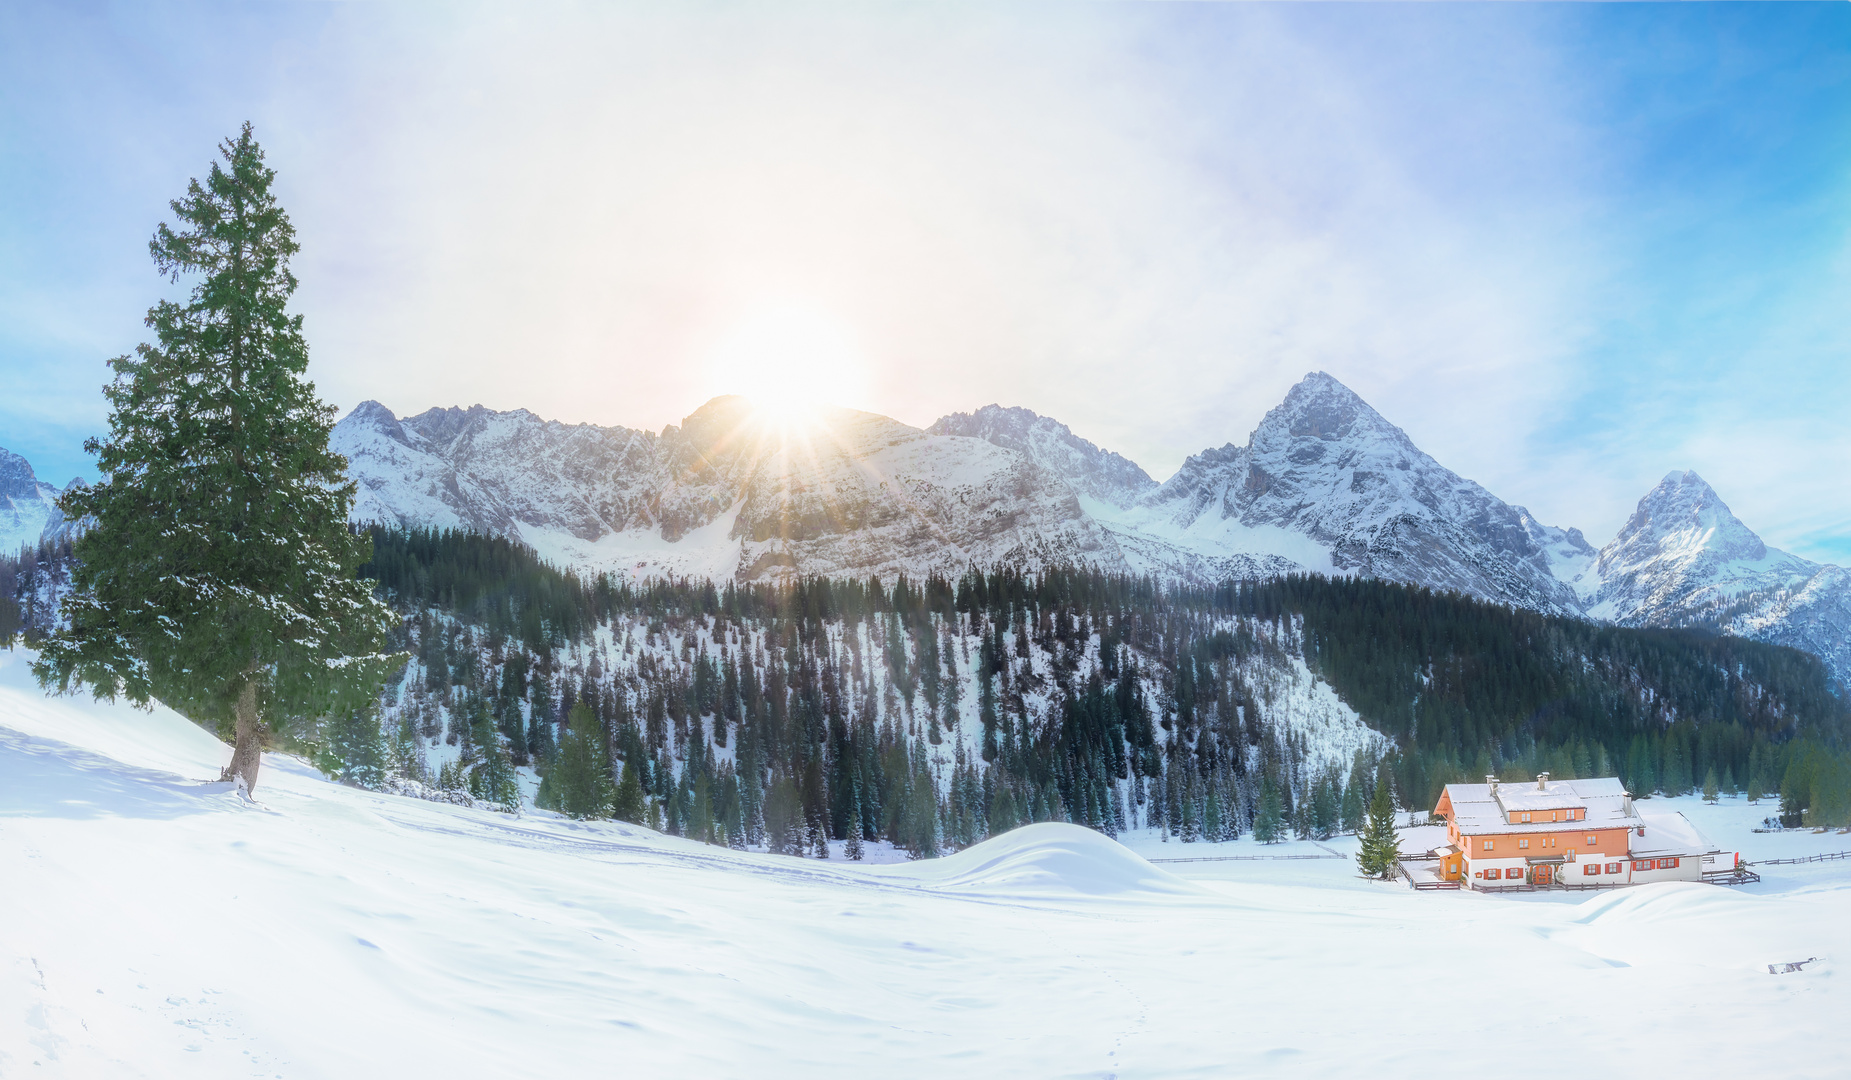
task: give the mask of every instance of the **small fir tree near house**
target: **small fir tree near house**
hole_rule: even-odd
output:
[[[172,279],[198,275],[186,302],[160,301],[146,316],[155,340],[111,361],[109,436],[86,441],[102,475],[96,486],[74,486],[59,499],[64,516],[86,522],[63,611],[68,626],[48,639],[33,669],[41,684],[61,693],[84,688],[145,707],[156,699],[233,737],[233,753],[223,775],[247,794],[255,788],[263,745],[293,722],[366,710],[400,657],[382,652],[391,612],[353,572],[370,558],[370,539],[346,524],[355,488],[327,443],[335,413],[304,376],[308,358],[301,317],[286,310],[297,283],[288,266],[299,245],[271,189],[275,178],[248,126],[224,144],[205,181],[193,180],[149,245],[157,268]]]
[[[1712,767],[1706,773],[1703,784],[1702,795],[1705,802],[1714,804],[1719,800],[1719,783],[1715,771]]]
[[[1359,867],[1364,876],[1387,879],[1395,872],[1399,859],[1398,838],[1395,831],[1394,812],[1386,777],[1378,777],[1365,825],[1361,837],[1361,846],[1358,856]]]

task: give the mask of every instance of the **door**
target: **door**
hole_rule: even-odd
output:
[[[1548,885],[1552,883],[1552,866],[1548,864],[1538,864],[1533,869],[1533,879],[1535,884],[1542,885]]]

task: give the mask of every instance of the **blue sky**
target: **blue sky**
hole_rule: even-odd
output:
[[[715,358],[781,304],[849,341],[861,367],[849,402],[915,423],[994,401],[1031,407],[1167,476],[1189,452],[1238,441],[1306,370],[1326,369],[1350,384],[1438,459],[1548,521],[1606,540],[1665,471],[1694,467],[1769,542],[1815,559],[1851,560],[1851,5],[480,5],[8,5],[0,18],[0,440],[58,483],[87,469],[81,439],[102,429],[104,361],[142,340],[141,315],[166,286],[147,260],[147,236],[220,139],[252,119],[305,247],[297,263],[317,385],[343,409],[372,397],[401,412],[476,402],[570,420],[659,428],[733,386]]]

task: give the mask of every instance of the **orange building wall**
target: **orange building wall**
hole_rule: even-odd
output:
[[[1610,828],[1589,830],[1585,829],[1567,829],[1519,834],[1483,834],[1467,836],[1460,835],[1456,829],[1449,829],[1449,839],[1475,858],[1511,858],[1540,855],[1566,855],[1571,849],[1578,855],[1625,857],[1628,853],[1627,830]],[[1528,849],[1518,847],[1519,838],[1530,840]],[[1597,843],[1590,847],[1586,841],[1588,835],[1597,836]],[[1486,852],[1483,845],[1486,840],[1494,842],[1493,850]],[[1553,847],[1545,841],[1553,841]]]

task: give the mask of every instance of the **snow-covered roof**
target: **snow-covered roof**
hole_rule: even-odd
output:
[[[1529,811],[1577,808],[1585,805],[1581,796],[1570,788],[1572,781],[1553,781],[1542,789],[1530,784],[1512,784],[1500,785],[1494,795],[1506,811]]]
[[[1616,777],[1578,780],[1549,780],[1541,782],[1524,781],[1494,784],[1448,784],[1444,792],[1452,808],[1453,820],[1462,832],[1543,832],[1590,827],[1634,826],[1641,824],[1621,783]],[[1586,808],[1586,821],[1510,824],[1507,813],[1555,810],[1571,808]]]
[[[1717,850],[1715,845],[1682,813],[1674,811],[1666,813],[1643,813],[1639,815],[1645,828],[1643,837],[1636,835],[1631,838],[1629,848],[1632,856],[1697,854]]]

